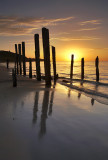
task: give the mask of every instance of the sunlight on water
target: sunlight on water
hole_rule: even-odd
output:
[[[68,78],[70,77],[70,64],[71,66],[70,62],[57,62],[57,72],[59,75],[59,77],[63,77]],[[85,62],[85,80],[90,80],[95,81],[96,78],[95,73],[96,75],[95,63],[93,62]],[[108,62],[100,62],[99,66],[100,74],[100,82],[107,83],[108,83]],[[76,62],[75,60],[74,64],[74,68],[73,70],[74,74],[73,78],[76,79],[82,78],[81,77],[81,62]],[[34,61],[32,64],[33,71],[33,75],[36,75],[36,66]],[[44,76],[44,62],[41,62],[41,72]],[[26,63],[27,75],[29,74],[29,64],[28,62]],[[53,67],[51,62],[51,73],[53,76]],[[9,64],[10,68],[13,68],[14,66],[14,64],[12,63]],[[7,64],[3,64],[1,65],[5,65]]]
[[[93,81],[95,82],[96,81],[96,77],[95,73],[96,75],[95,63],[93,62],[85,62],[85,80],[89,80],[93,82]],[[57,62],[57,72],[59,75],[59,77],[63,77],[68,78],[70,77],[70,62]],[[87,82],[82,84],[85,89],[93,90],[94,92],[98,92],[97,91],[101,93],[106,94],[108,95],[108,86],[100,85],[97,87],[96,86],[94,83]],[[100,72],[100,82],[104,83],[108,83],[108,62],[100,62],[99,66]],[[74,65],[74,67],[73,74],[74,72],[73,79],[80,79],[81,77],[81,62],[76,62],[75,60]],[[33,77],[34,78],[35,78],[36,72],[36,67],[35,62],[32,62],[32,67],[33,73],[32,71]],[[44,75],[44,62],[41,62],[41,74]],[[29,64],[27,61],[26,65],[27,77],[29,74]],[[74,82],[74,86],[75,85],[79,87],[82,87],[80,84],[81,83]],[[51,74],[53,77],[53,70],[52,61],[51,64]],[[9,66],[11,68],[15,67],[14,66],[14,63],[10,63]],[[4,65],[6,66],[6,64],[1,64]]]

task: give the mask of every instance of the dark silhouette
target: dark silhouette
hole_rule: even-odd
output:
[[[37,34],[36,33],[34,37],[35,41],[35,52],[36,66],[36,70],[37,80],[40,81],[41,81],[41,75],[40,62],[40,54],[39,41],[39,35]]]
[[[29,60],[29,78],[32,78],[32,66],[31,57]]]
[[[51,94],[51,96],[49,108],[49,113],[48,114],[49,116],[52,115],[52,110],[54,98],[54,89]]]
[[[22,42],[22,49],[23,61],[23,75],[26,76],[26,67],[25,54],[25,42]]]
[[[92,97],[91,102],[92,107],[94,105],[94,101],[95,101]]]
[[[49,91],[45,91],[44,94],[43,102],[42,107],[41,121],[40,126],[40,130],[39,135],[40,139],[44,134],[45,136],[46,130],[46,124],[47,114],[49,102]]]
[[[16,73],[16,69],[12,69],[12,77],[13,83],[13,87],[16,87],[17,85],[17,80]]]
[[[37,116],[38,108],[39,94],[39,92],[36,92],[35,97],[34,103],[33,114],[33,121],[32,119],[33,124],[35,124],[37,120]]]
[[[7,58],[7,70],[9,67],[9,60]]]
[[[43,44],[44,58],[44,63],[45,77],[45,81],[47,86],[51,86],[51,78],[50,63],[50,54],[49,39],[49,30],[45,28],[42,28],[42,34]]]
[[[80,83],[80,87],[81,85],[83,88],[83,83],[85,82],[81,81]]]
[[[99,82],[99,59],[97,55],[95,62],[96,70],[96,81]]]
[[[19,56],[19,60],[20,72],[20,76],[22,74],[22,70],[21,61],[21,44],[18,44]]]
[[[84,58],[82,58],[81,61],[81,80],[84,80]]]
[[[78,99],[82,98],[81,97],[81,93],[79,91],[78,95]]]
[[[18,59],[19,59],[18,48],[17,44],[15,44],[15,69],[17,69],[17,74],[19,74]]]
[[[71,62],[70,75],[70,80],[72,80],[73,76],[73,71],[74,59],[74,55],[71,55]]]
[[[56,58],[55,47],[52,46],[52,53],[53,65],[54,78],[54,85],[56,82],[57,77],[56,72]]]

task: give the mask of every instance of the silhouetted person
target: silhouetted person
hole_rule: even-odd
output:
[[[92,97],[91,102],[92,107],[94,104],[94,99]]]
[[[43,102],[42,106],[42,110],[41,119],[40,128],[39,137],[41,138],[46,132],[46,124],[47,114],[49,102],[49,91],[45,91],[44,94]]]
[[[80,86],[83,86],[83,83],[85,82],[81,81],[80,84]]]
[[[36,92],[34,104],[33,113],[33,122],[32,120],[33,124],[35,124],[37,120],[37,116],[38,106],[39,94],[39,92]]]
[[[68,98],[70,98],[71,89],[69,87],[68,92]]]
[[[79,91],[78,95],[78,99],[82,98],[81,97],[81,93]]]

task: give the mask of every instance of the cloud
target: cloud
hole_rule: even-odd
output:
[[[97,27],[93,28],[84,28],[77,30],[74,31],[80,31],[78,32],[83,31],[93,31],[99,29],[100,29],[100,27]]]
[[[65,41],[88,41],[101,39],[98,37],[83,37],[73,38],[59,37],[54,37],[56,38],[51,38],[51,40],[56,39],[54,40]]]
[[[88,21],[79,22],[81,23],[79,24],[84,26],[85,25],[91,25],[89,24],[93,25],[97,25],[101,24],[101,21],[99,20],[90,20]]]
[[[54,19],[46,19],[42,17],[41,18],[22,17],[24,18],[18,17],[4,16],[0,16],[0,35],[24,35],[32,33],[34,30],[39,29],[43,27],[49,26],[56,25],[59,23],[71,20],[75,17],[60,18]]]

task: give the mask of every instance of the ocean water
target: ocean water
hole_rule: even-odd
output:
[[[79,91],[84,93],[90,96],[94,96],[96,100],[97,99],[103,103],[108,104],[108,62],[100,62],[99,64],[100,80],[100,84],[96,83],[96,73],[95,62],[85,62],[85,80],[87,81],[82,84],[81,81],[73,81],[72,85],[70,87],[70,84],[66,85],[67,87],[74,88]],[[57,72],[60,78],[61,77],[66,78],[68,80],[69,80],[70,74],[70,62],[57,62]],[[73,79],[80,79],[81,77],[81,62],[74,62]],[[32,62],[33,78],[35,78],[36,72],[36,67],[35,62]],[[41,62],[41,74],[44,75],[44,62]],[[29,74],[29,64],[27,61],[26,65],[27,77]],[[51,61],[51,74],[53,77],[53,66]],[[9,66],[11,68],[15,67],[14,66],[14,63],[10,63]],[[10,69],[10,73],[11,75],[11,71]],[[6,64],[2,64],[5,65],[6,67]]]
[[[85,80],[89,80],[94,81],[96,80],[96,73],[95,62],[85,62]],[[70,77],[70,64],[71,66],[70,62],[57,62],[57,72],[59,75],[59,77],[63,77],[68,78]],[[100,62],[99,65],[100,78],[100,82],[104,83],[108,83],[108,62]],[[73,77],[75,79],[80,79],[81,75],[81,62],[74,62]],[[35,62],[32,62],[33,75],[36,75],[36,67]],[[43,76],[44,74],[44,62],[41,62],[41,72]],[[26,63],[27,75],[29,74],[29,64],[28,62]],[[53,76],[53,70],[52,61],[51,64],[51,73]],[[14,66],[14,63],[10,63],[9,66],[11,68],[15,67]],[[5,63],[2,65],[6,65]]]

